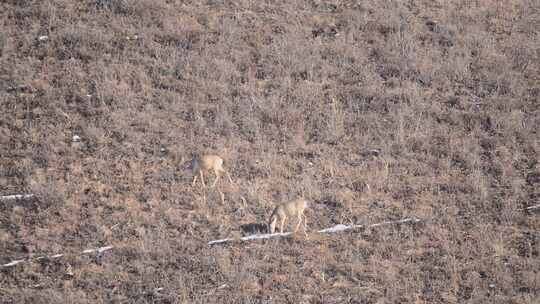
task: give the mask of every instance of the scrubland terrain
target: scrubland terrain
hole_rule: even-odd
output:
[[[36,199],[0,202],[0,264],[27,257],[65,253],[65,259],[34,261],[0,269],[0,303],[537,303],[540,295],[540,214],[522,209],[540,203],[540,3],[534,0],[422,1],[162,1],[147,0],[25,1],[0,1],[0,195],[32,193]],[[337,224],[368,224],[414,216],[422,220],[419,224],[381,227],[331,235],[286,238],[208,246],[208,240],[247,235],[246,226],[264,223],[275,204],[304,193],[314,204],[307,214],[311,232]],[[232,185],[222,178],[216,189],[192,187],[188,159],[201,152],[220,154],[236,183]],[[107,245],[116,247],[99,257],[74,253]],[[223,204],[217,189],[226,195]]]

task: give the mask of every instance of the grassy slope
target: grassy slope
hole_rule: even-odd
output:
[[[518,210],[538,202],[540,196],[539,139],[540,54],[539,50],[540,6],[534,1],[480,1],[467,6],[458,1],[282,1],[278,4],[264,4],[257,1],[192,2],[140,0],[60,1],[5,1],[0,4],[0,166],[0,194],[35,192],[39,199],[29,203],[0,204],[0,263],[28,255],[77,252],[85,248],[111,244],[117,247],[98,263],[91,258],[72,256],[55,262],[26,264],[0,271],[0,302],[15,303],[185,302],[430,303],[534,303],[540,292],[540,216]],[[241,225],[263,222],[275,202],[291,198],[303,192],[315,202],[308,219],[311,229],[352,222],[365,224],[412,215],[425,219],[416,227],[388,227],[330,237],[318,236],[211,247],[205,246],[208,240],[242,234]],[[223,206],[216,191],[190,187],[191,175],[183,164],[195,151],[223,154],[237,185],[220,184],[227,200]],[[382,158],[369,155],[369,149],[380,149]],[[81,145],[70,142],[75,133],[83,139]],[[164,288],[160,295],[147,294],[158,286]],[[49,41],[37,41],[40,35],[48,35]],[[69,263],[75,275],[65,275]],[[26,89],[9,89],[24,84]]]

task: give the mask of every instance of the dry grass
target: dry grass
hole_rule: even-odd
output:
[[[31,255],[78,252],[82,249],[112,244],[117,248],[100,259],[73,256],[48,263],[31,263],[0,271],[0,303],[116,302],[145,303],[255,302],[296,303],[534,303],[540,294],[540,216],[519,209],[537,203],[540,197],[539,136],[540,68],[538,2],[527,0],[499,1],[416,1],[404,3],[372,1],[286,1],[280,4],[251,1],[205,2],[101,0],[77,1],[3,1],[0,6],[3,28],[0,37],[0,195],[32,192],[38,200],[0,205],[0,263]],[[268,201],[286,201],[303,192],[314,204],[309,223],[311,230],[339,223],[367,224],[407,216],[423,217],[425,223],[412,227],[388,227],[330,237],[297,238],[213,247],[205,246],[209,239],[243,235],[242,225],[264,222],[272,209]],[[179,159],[201,151],[223,155],[237,188],[220,182],[216,190],[191,188],[191,171],[179,165]],[[222,205],[218,189],[226,194]]]

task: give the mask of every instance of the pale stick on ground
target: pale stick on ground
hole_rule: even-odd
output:
[[[32,194],[15,194],[17,195],[12,195],[0,196],[0,201],[7,201],[20,200],[24,200],[34,198],[34,195]]]
[[[333,227],[322,229],[317,232],[323,234],[335,233],[354,229],[363,228],[373,228],[381,226],[399,224],[412,223],[416,223],[420,222],[420,219],[414,218],[405,218],[405,219],[393,221],[387,221],[370,225],[344,225],[340,224]],[[292,232],[288,232],[284,233],[260,234],[252,235],[240,238],[239,241],[247,241],[261,239],[268,239],[270,238],[287,236],[292,234]],[[208,242],[208,245],[212,245],[219,244],[235,241],[239,239],[227,238],[225,239],[216,240]]]
[[[15,266],[15,265],[27,262],[43,260],[49,260],[61,258],[65,256],[65,254],[54,254],[56,255],[44,256],[32,257],[23,259],[15,260],[12,261],[8,263],[1,265],[0,264],[0,269]],[[93,249],[87,249],[75,255],[81,255],[93,253],[101,254],[106,251],[110,250],[114,248],[113,246],[106,246],[102,247]]]

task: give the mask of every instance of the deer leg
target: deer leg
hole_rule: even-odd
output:
[[[274,234],[275,230],[275,227],[277,222],[277,218],[273,217],[275,218],[271,218],[271,220],[268,225],[268,233],[273,234]]]
[[[203,187],[206,187],[204,180],[204,176],[202,175],[204,175],[202,170],[200,171],[199,172],[200,176]]]
[[[214,188],[216,184],[220,177],[219,173],[220,172],[216,171],[215,172],[216,177],[214,182],[211,187],[213,188],[213,186]]]
[[[302,223],[302,216],[300,215],[299,214],[298,219],[294,232],[296,234],[299,228]]]
[[[281,221],[280,229],[280,233],[283,233],[284,226],[286,219],[286,217],[283,217]]]
[[[223,206],[225,203],[225,197],[223,192],[219,191],[217,192],[219,192],[222,204]]]
[[[195,186],[197,179],[198,175],[196,174],[195,174],[193,179],[192,186],[193,188]]]
[[[303,216],[304,224],[304,233],[307,237],[308,234],[307,233],[307,219],[305,215]]]
[[[227,172],[229,171],[224,171],[226,175],[227,176],[229,181],[230,181],[231,184],[233,184],[233,182],[229,173]]]

